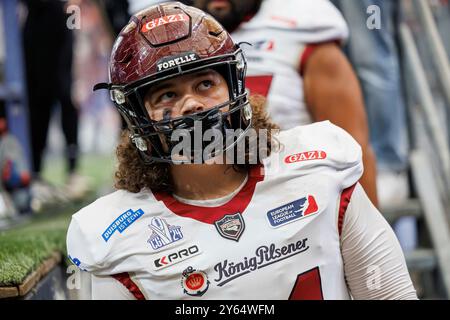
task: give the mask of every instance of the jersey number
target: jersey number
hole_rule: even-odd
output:
[[[258,94],[263,96],[266,97],[268,96],[273,78],[273,75],[263,75],[261,76],[247,76],[246,79],[246,87],[251,90],[250,91],[251,94]]]
[[[289,300],[323,300],[323,296],[321,282],[320,272],[319,267],[317,267],[308,271],[298,275],[294,286],[289,297]]]

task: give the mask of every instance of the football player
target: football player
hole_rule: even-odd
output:
[[[240,47],[214,18],[200,10],[177,2],[172,2],[150,7],[134,15],[115,41],[110,62],[110,83],[96,85],[110,91],[112,99],[128,125],[117,151],[119,163],[115,192],[99,199],[73,215],[67,237],[68,254],[73,263],[92,274],[92,298],[97,299],[350,299],[417,299],[416,293],[411,282],[401,249],[390,227],[370,201],[358,182],[363,172],[361,148],[348,133],[327,121],[277,132],[264,112],[263,100],[249,97],[245,84],[246,61]],[[256,131],[256,156],[248,132]],[[198,142],[198,137],[210,131],[213,135]],[[183,149],[178,149],[180,139],[185,142]]]
[[[232,35],[236,42],[244,41],[252,44],[243,46],[249,62],[246,84],[252,94],[260,94],[267,97],[268,112],[275,123],[280,125],[281,129],[287,129],[317,121],[328,120],[349,132],[362,147],[365,171],[361,180],[362,185],[374,204],[378,205],[376,186],[376,164],[375,155],[370,143],[368,125],[361,90],[356,76],[350,64],[340,48],[340,43],[348,39],[348,28],[341,14],[328,0],[195,0],[183,0],[186,4],[191,4],[214,16]]]

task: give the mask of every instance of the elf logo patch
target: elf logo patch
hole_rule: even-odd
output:
[[[153,264],[154,270],[160,270],[167,267],[171,266],[175,264],[193,257],[202,253],[197,245],[191,245],[193,246],[169,253],[158,258],[154,260]]]
[[[311,194],[307,196],[284,205],[276,208],[267,212],[267,217],[271,226],[275,228],[279,227],[297,220],[308,217],[317,213],[319,209],[315,199]]]
[[[290,164],[300,162],[315,160],[320,160],[328,158],[326,152],[322,151],[307,151],[309,152],[304,152],[288,156],[284,159],[285,163]]]

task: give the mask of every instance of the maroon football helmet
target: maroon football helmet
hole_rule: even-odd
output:
[[[246,62],[239,45],[234,43],[227,31],[211,16],[198,9],[175,2],[169,2],[147,8],[134,15],[120,33],[114,44],[110,60],[110,83],[97,84],[94,89],[108,89],[115,105],[126,122],[131,133],[131,138],[145,163],[151,163],[155,161],[173,162],[171,155],[174,144],[170,138],[175,129],[185,129],[193,138],[194,122],[201,121],[203,133],[208,129],[219,130],[225,138],[225,129],[240,129],[243,134],[251,125],[251,111],[244,81],[246,69]],[[227,81],[229,92],[229,101],[205,111],[175,118],[156,121],[151,119],[144,106],[144,97],[150,87],[161,81],[204,69],[213,69],[219,72]],[[223,143],[223,151],[233,146],[239,140],[240,134],[233,143]],[[200,149],[190,151],[202,151],[208,146],[204,142]]]

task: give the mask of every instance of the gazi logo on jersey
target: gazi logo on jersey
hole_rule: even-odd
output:
[[[286,162],[284,163],[290,164],[300,162],[315,160],[321,160],[326,159],[327,155],[326,152],[322,151],[307,151],[309,152],[304,152],[292,155],[287,156],[284,161]]]
[[[183,235],[181,231],[181,227],[177,226],[169,225],[164,219],[158,218],[153,218],[149,227],[153,231],[150,237],[147,242],[151,245],[154,250],[156,250],[175,242],[179,241],[179,240],[183,239]]]
[[[267,217],[271,225],[271,226],[275,228],[312,215],[318,213],[318,207],[314,196],[310,195],[299,199],[274,209],[267,212]]]
[[[201,252],[198,246],[196,245],[189,246],[191,247],[180,249],[182,250],[175,251],[162,256],[159,258],[154,260],[154,270],[159,270],[173,265],[179,262],[183,261],[200,254]]]

